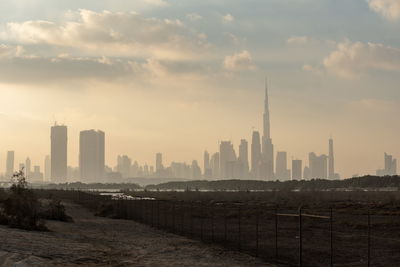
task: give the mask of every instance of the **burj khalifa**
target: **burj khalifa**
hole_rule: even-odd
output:
[[[270,134],[270,120],[269,107],[268,94],[268,90],[267,79],[265,82],[265,99],[264,103],[263,126],[262,149],[261,173],[261,178],[265,179],[270,180],[274,179],[274,148]]]

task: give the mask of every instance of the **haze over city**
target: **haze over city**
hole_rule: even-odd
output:
[[[275,151],[286,151],[289,168],[293,159],[303,159],[303,167],[308,161],[308,153],[328,154],[328,138],[334,138],[336,171],[345,179],[355,174],[375,174],[376,169],[382,169],[384,151],[398,159],[400,146],[398,117],[400,113],[398,82],[400,67],[400,42],[399,38],[400,4],[396,1],[381,0],[363,1],[249,1],[201,1],[137,1],[133,3],[97,1],[15,1],[0,4],[0,171],[5,172],[6,152],[15,151],[15,167],[29,156],[33,164],[43,166],[45,156],[50,154],[50,127],[55,123],[68,125],[68,166],[79,166],[79,131],[97,128],[105,132],[105,163],[112,168],[116,163],[118,155],[127,155],[141,164],[155,165],[155,154],[161,152],[166,167],[173,161],[191,163],[196,159],[202,168],[204,149],[211,153],[219,151],[219,141],[231,140],[237,153],[241,138],[249,141],[249,154],[253,129],[263,134],[265,76],[268,77],[270,128]]]

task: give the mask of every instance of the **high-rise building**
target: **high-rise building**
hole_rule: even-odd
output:
[[[219,152],[217,152],[212,155],[210,165],[211,165],[212,173],[212,178],[219,178],[220,176],[220,161]]]
[[[44,163],[44,177],[45,181],[50,181],[51,175],[51,162],[50,155],[46,155]]]
[[[123,178],[127,178],[131,176],[131,170],[132,160],[126,155],[119,155],[117,159],[117,172],[121,173],[121,174]]]
[[[249,168],[248,149],[248,142],[244,139],[242,139],[239,146],[238,168],[238,178],[244,179],[248,178]]]
[[[277,151],[276,168],[276,173],[275,175],[276,179],[281,180],[289,180],[290,178],[290,170],[287,169],[287,153],[283,151],[279,151],[278,153]]]
[[[301,180],[302,178],[302,160],[292,160],[292,180]]]
[[[261,150],[260,135],[258,131],[253,131],[252,137],[251,152],[251,174],[252,178],[257,179],[261,178],[260,177],[261,156]]]
[[[386,153],[384,153],[384,169],[377,170],[376,173],[379,176],[396,175],[397,173],[397,160],[393,158],[393,156]]]
[[[319,179],[327,179],[327,161],[328,157],[327,155],[323,155],[317,156],[314,152],[310,152],[312,153],[309,153],[309,165],[311,180],[312,178]]]
[[[104,132],[100,131],[90,130],[80,131],[80,148],[79,161],[80,179],[85,182],[103,182],[104,178],[105,162],[105,136]]]
[[[25,174],[26,178],[30,178],[31,172],[31,161],[29,157],[28,157],[25,162]]]
[[[191,178],[194,179],[200,179],[201,177],[201,170],[199,166],[197,161],[193,159],[191,167],[192,173]]]
[[[57,183],[61,183],[66,182],[67,174],[67,127],[63,125],[59,125],[55,124],[55,125],[51,127],[51,181]]]
[[[161,153],[157,153],[156,156],[156,172],[159,173],[164,169],[162,161],[162,155]]]
[[[33,170],[34,171],[30,173],[30,180],[34,181],[39,182],[43,181],[43,173],[41,173],[40,168],[40,166],[34,166]]]
[[[233,173],[229,172],[228,171],[228,167],[231,168],[232,162],[236,162],[236,154],[234,150],[233,145],[230,141],[222,141],[220,144],[220,153],[219,151],[220,159],[220,178],[229,178],[227,179],[233,178],[231,174]]]
[[[203,164],[204,170],[203,168],[204,172],[204,177],[209,178],[211,178],[212,174],[212,171],[210,165],[210,156],[207,150],[206,152],[205,150],[203,159],[204,163],[204,166]]]
[[[333,141],[333,140],[331,137],[329,140],[329,146],[328,163],[328,178],[331,179],[335,179],[334,159]]]
[[[274,148],[271,137],[270,132],[270,115],[269,111],[268,88],[267,81],[266,80],[265,89],[264,111],[263,118],[263,126],[262,149],[262,158],[260,172],[261,177],[268,180],[272,180],[274,177]]]
[[[7,177],[11,177],[13,175],[14,171],[14,159],[15,155],[14,151],[9,151],[7,152],[6,167],[6,175]]]

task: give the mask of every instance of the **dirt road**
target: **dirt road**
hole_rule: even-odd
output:
[[[46,223],[51,232],[31,232],[0,226],[0,266],[74,266],[78,265],[89,266],[229,266],[268,266],[259,260],[244,254],[227,251],[219,247],[208,245],[182,237],[160,231],[132,221],[118,220],[96,217],[82,207],[72,204],[67,204],[67,213],[74,218],[74,223],[55,222],[51,221]]]

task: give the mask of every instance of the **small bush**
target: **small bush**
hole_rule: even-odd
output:
[[[53,220],[67,222],[73,222],[72,217],[68,216],[66,213],[65,207],[61,202],[60,200],[56,200],[51,197],[51,199],[43,204],[39,215],[41,219],[42,218],[48,220]]]
[[[5,200],[3,200],[3,206],[0,212],[0,222],[7,224],[11,227],[19,228],[27,230],[46,230],[46,228],[43,220],[40,219],[38,214],[39,210],[40,204],[35,194],[28,187],[23,171],[22,170],[13,175],[14,182],[10,188]]]

